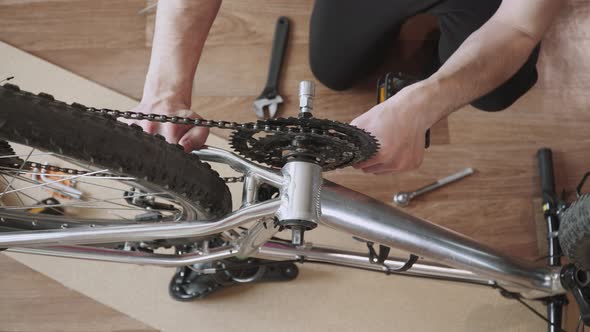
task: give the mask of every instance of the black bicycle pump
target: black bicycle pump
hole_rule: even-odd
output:
[[[547,148],[541,148],[537,153],[543,203],[543,213],[547,224],[548,236],[548,265],[557,267],[561,266],[561,250],[559,246],[558,237],[559,220],[557,214],[559,207],[559,201],[556,194],[554,173],[553,168],[552,151]],[[546,298],[548,319],[550,323],[548,327],[548,332],[562,332],[562,327],[563,305],[567,303],[567,299],[563,294]]]

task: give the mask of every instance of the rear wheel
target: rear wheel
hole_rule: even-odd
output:
[[[218,174],[194,155],[186,154],[181,147],[169,144],[160,136],[147,135],[139,126],[129,126],[112,118],[85,111],[85,107],[77,104],[70,105],[54,100],[52,96],[45,94],[34,95],[11,85],[0,86],[0,228],[4,230],[27,229],[46,229],[105,224],[115,224],[154,221],[210,220],[231,212],[231,198],[228,188]]]
[[[590,272],[590,194],[584,194],[565,211],[560,218],[559,239],[560,245],[565,255],[580,268]]]

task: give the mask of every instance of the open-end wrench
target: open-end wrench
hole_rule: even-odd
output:
[[[404,207],[407,206],[412,199],[418,196],[429,192],[456,181],[461,179],[474,173],[474,168],[467,168],[457,173],[452,175],[451,175],[423,187],[412,192],[400,192],[394,195],[393,201],[396,205]]]
[[[260,96],[255,100],[253,105],[255,113],[259,119],[263,119],[274,118],[277,112],[278,104],[283,102],[283,98],[278,93],[278,83],[289,32],[289,21],[286,17],[282,16],[277,20],[272,49],[270,65],[266,85]],[[269,114],[264,114],[266,109]]]

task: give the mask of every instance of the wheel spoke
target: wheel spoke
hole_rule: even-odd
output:
[[[95,174],[103,173],[108,171],[108,169],[105,169],[93,172],[92,172],[82,175],[77,175],[62,179],[46,182],[42,184],[35,185],[27,187],[21,188],[17,190],[4,191],[0,196],[1,197],[5,194],[11,193],[17,191],[21,191],[35,188],[47,186],[54,183],[58,183],[66,181],[71,180],[85,176],[89,176]]]
[[[10,187],[11,188],[14,181],[14,177],[13,177],[8,184],[0,196],[0,198],[4,196],[7,193],[12,192],[14,191],[8,191]],[[24,163],[21,165],[20,170],[22,170],[26,163],[29,159],[32,153],[34,152],[35,148],[32,148],[28,155],[27,156]]]
[[[108,189],[113,190],[124,192],[128,191],[126,190],[112,187],[89,182],[78,180],[75,181],[78,183],[80,183],[95,186]]]
[[[5,175],[0,175],[0,178],[1,176],[3,182],[5,183],[7,187],[14,189],[15,188],[11,185],[9,185],[9,183],[4,176]],[[21,197],[20,196],[18,192],[17,191],[16,195],[17,198],[20,202],[23,206],[25,204]]]
[[[54,204],[50,205],[46,205],[45,207],[79,207],[86,206],[93,203],[111,203],[118,200],[125,199],[125,197],[115,197],[117,198],[97,199],[85,202],[67,203]],[[24,210],[33,208],[44,207],[43,205],[33,205],[35,206],[13,207],[4,207],[4,209],[9,210]],[[135,195],[132,197],[139,197],[152,196],[163,195],[167,193],[148,193],[144,194]],[[155,208],[151,210],[156,210]]]
[[[43,186],[45,183],[35,180],[34,179],[18,175],[14,177],[20,179],[18,180],[41,186]],[[51,187],[50,190],[65,196],[68,196],[68,193],[63,191],[58,188]],[[19,189],[15,189],[15,193],[22,193],[22,190]],[[1,175],[4,172],[0,172]],[[0,196],[0,200],[1,198],[3,196]]]
[[[133,181],[137,179],[132,177],[104,176],[90,176],[87,174],[80,174],[81,177],[87,176],[86,177],[94,179],[110,180]],[[9,173],[29,175],[39,175],[39,172],[21,171],[17,169],[8,167],[4,167],[0,166],[0,170],[3,173]],[[60,174],[46,173],[46,175],[53,177],[69,177],[72,175],[66,174]]]
[[[99,209],[98,207],[90,206],[89,204],[98,202],[99,203],[106,203],[125,207],[129,210],[135,210],[142,211],[146,210],[140,207],[132,208],[128,208],[129,204],[125,204],[115,203],[114,201],[126,198],[124,197],[120,197],[116,198],[112,197],[105,199],[99,199],[95,198],[94,200],[83,202],[85,203],[66,203],[59,205],[35,205],[35,207],[40,207],[51,208],[56,206],[73,207],[86,207],[90,209]],[[123,192],[128,192],[125,190],[111,187],[77,180],[77,182],[106,188]],[[166,193],[145,193],[141,195],[134,195],[134,197],[151,196],[155,196],[164,194]],[[41,182],[24,177],[17,177],[21,180],[31,183],[38,184]],[[30,206],[23,206],[18,208],[4,207],[7,209],[24,209],[33,208]],[[22,194],[36,201],[36,199],[29,195],[19,192]],[[51,190],[63,193],[63,192],[51,187]],[[165,210],[152,208],[151,210],[167,211],[169,210]],[[26,205],[22,201],[21,202],[22,205]],[[19,194],[18,190],[15,194]],[[108,209],[107,207],[102,209]]]

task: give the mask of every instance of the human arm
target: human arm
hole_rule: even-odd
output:
[[[190,110],[193,82],[196,70],[207,35],[220,7],[221,0],[163,0],[158,3],[155,31],[149,68],[146,78],[142,99],[137,107],[133,111],[191,117],[199,117]],[[138,122],[148,133],[158,133],[164,136],[170,143],[181,143],[187,152],[202,146],[208,135],[208,129],[151,122]]]
[[[355,166],[366,172],[377,173],[398,172],[417,168],[422,162],[424,151],[424,134],[427,129],[453,112],[491,91],[514,75],[525,62],[552,22],[566,0],[540,0],[534,1],[504,0],[492,18],[465,40],[457,50],[436,73],[427,79],[407,87],[388,100],[355,119],[352,123],[370,132],[380,140],[381,148],[377,155],[370,160]]]

